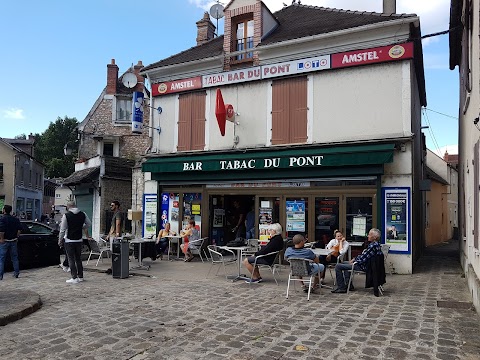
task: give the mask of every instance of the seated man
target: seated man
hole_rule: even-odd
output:
[[[277,223],[271,225],[271,227],[269,230],[271,238],[267,245],[263,247],[252,256],[248,257],[244,259],[243,263],[248,270],[253,275],[252,279],[246,280],[247,283],[253,282],[254,283],[258,283],[262,281],[259,271],[258,267],[254,268],[255,258],[260,255],[263,255],[282,250],[284,245],[282,235],[281,237],[282,230],[282,226]],[[271,266],[275,260],[277,254],[274,254],[267,257],[263,257],[258,259],[256,264],[262,264]]]
[[[368,247],[358,256],[350,261],[337,264],[335,268],[337,289],[332,290],[332,293],[346,293],[351,274],[349,273],[352,269],[352,264],[355,264],[353,268],[354,271],[365,271],[367,261],[374,256],[382,254],[381,246],[378,242],[381,237],[381,233],[379,229],[373,228],[368,232]],[[350,288],[350,291],[354,291],[353,283]]]
[[[315,262],[311,266],[311,273],[317,274],[315,275],[312,291],[318,286],[319,282],[318,272],[322,273],[326,267],[322,264],[319,264],[319,259],[313,252],[313,251],[307,248],[304,248],[305,240],[304,235],[298,234],[293,237],[293,241],[294,247],[288,247],[285,252],[285,257],[288,261],[289,258],[298,258],[312,260]],[[305,287],[303,291],[308,292],[308,287]]]

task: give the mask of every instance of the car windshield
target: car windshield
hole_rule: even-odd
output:
[[[23,227],[28,229],[28,233],[35,234],[50,234],[52,233],[52,229],[44,225],[37,223],[22,223]]]

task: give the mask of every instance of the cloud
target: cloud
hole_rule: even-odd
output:
[[[23,109],[11,108],[2,111],[4,119],[8,119],[21,120],[25,119],[25,117],[23,113],[24,110]]]
[[[438,150],[431,150],[434,152],[438,155],[443,158],[443,157],[446,151],[449,154],[458,154],[458,144],[454,144],[452,145],[448,145],[440,147]]]
[[[398,13],[417,14],[420,18],[422,35],[448,30],[449,24],[450,0],[397,0],[396,7]],[[352,10],[382,12],[382,0],[369,1],[348,0],[301,0],[302,5],[309,5]],[[290,5],[292,0],[263,0],[266,6],[273,12],[280,10],[283,6],[283,3]],[[207,11],[215,2],[210,0],[189,0],[190,3]],[[435,41],[435,40],[424,41],[424,46],[426,46]],[[223,2],[228,4],[228,1]]]

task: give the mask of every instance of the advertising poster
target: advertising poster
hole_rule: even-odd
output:
[[[270,237],[268,231],[269,228],[272,223],[272,213],[273,209],[270,207],[261,207],[259,213],[259,239],[262,244],[267,243]]]
[[[217,209],[219,208],[215,209],[214,210],[213,227],[216,228],[221,228],[223,227],[225,211],[224,209]]]
[[[143,213],[144,218],[143,219],[143,237],[156,236],[157,230],[157,194],[144,194],[143,205],[144,212]]]
[[[391,245],[390,252],[397,253],[411,253],[410,242],[410,188],[382,188],[383,198],[383,214],[384,218],[383,241],[386,244]]]
[[[286,209],[287,223],[286,221],[287,232],[292,231],[301,232],[305,232],[305,201],[286,201]]]
[[[179,194],[169,193],[168,196],[168,218],[171,226],[171,230],[176,233],[179,233],[180,229],[179,228]]]

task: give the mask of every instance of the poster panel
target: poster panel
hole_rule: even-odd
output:
[[[386,188],[382,188],[383,210],[383,221],[384,227],[382,237],[383,235],[383,243],[391,245],[390,252],[393,253],[402,253],[411,254],[410,205],[410,188],[406,187],[400,188]]]
[[[292,231],[305,232],[305,201],[286,201],[286,209],[287,223],[286,221],[287,232]]]
[[[156,236],[157,230],[157,194],[144,194],[143,201],[143,237]]]

